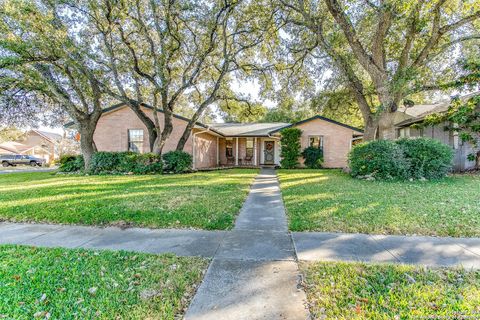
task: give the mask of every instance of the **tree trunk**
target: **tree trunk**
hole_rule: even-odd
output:
[[[381,115],[378,122],[379,138],[379,139],[384,140],[392,140],[396,139],[396,132],[394,120],[395,120],[395,112],[385,111]]]
[[[156,142],[158,136],[156,128],[153,128],[147,127],[147,129],[149,136],[149,152],[155,153],[154,152],[155,144],[155,140]]]
[[[185,129],[181,137],[178,142],[176,149],[178,151],[183,151],[184,147],[190,136],[193,127],[194,126],[189,123]]]
[[[475,167],[476,169],[480,169],[480,149],[476,154],[476,159],[475,163],[476,161]]]
[[[365,141],[371,141],[375,140],[378,127],[378,121],[377,121],[371,116],[366,119],[364,119],[364,123],[365,125],[363,139]]]
[[[160,132],[160,128],[156,128],[155,123],[144,113],[139,104],[135,104],[131,102],[130,101],[129,106],[143,123],[146,127],[149,134],[149,144],[150,152],[155,153],[157,153],[154,151],[155,145],[154,147],[155,141],[156,141],[158,136],[158,132]]]
[[[79,129],[80,135],[80,144],[81,150],[84,160],[84,166],[86,173],[89,169],[90,165],[92,156],[96,151],[96,147],[93,139],[93,135],[95,130],[95,126],[92,126],[87,124],[83,125],[81,124]]]

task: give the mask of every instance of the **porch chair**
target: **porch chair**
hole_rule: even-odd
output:
[[[252,162],[253,156],[245,156],[244,160],[244,164],[247,165],[251,165],[254,163]]]
[[[235,157],[233,156],[227,156],[227,165],[234,165],[235,163]]]

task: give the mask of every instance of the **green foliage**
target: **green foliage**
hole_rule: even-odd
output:
[[[447,145],[437,140],[426,138],[416,138],[414,139],[401,139],[395,142],[402,147],[405,157],[409,162],[408,177],[416,179],[424,178],[431,179],[436,179],[444,177],[452,168],[453,150]]]
[[[354,147],[349,156],[350,167],[352,176],[357,177],[372,177],[376,179],[418,179],[422,178],[433,179],[443,178],[452,169],[453,152],[450,147],[434,139],[422,138],[415,138],[413,139],[401,139],[396,141],[384,140],[380,140],[363,143]]]
[[[323,161],[323,149],[321,148],[312,147],[308,147],[303,150],[302,155],[305,161],[304,162],[307,167],[313,169],[318,169],[322,167]]]
[[[25,137],[25,132],[22,131],[13,127],[0,127],[0,143],[2,143],[8,141],[16,141],[21,139]]]
[[[377,140],[375,141],[367,142],[355,146],[350,153],[349,158],[349,164],[351,171],[351,175],[355,177],[371,176],[377,179],[404,179],[408,177],[409,164],[401,147],[393,141],[387,140]]]
[[[277,107],[269,109],[264,116],[259,122],[279,122],[294,123],[311,117],[315,115],[315,113],[306,102],[299,102],[290,96],[282,96],[279,104]]]
[[[375,264],[332,262],[315,262],[301,265],[306,292],[309,303],[312,318],[337,319],[451,319],[478,318],[478,305],[480,305],[480,271],[461,268],[426,268],[421,266],[394,264]]]
[[[53,248],[38,248],[27,246],[2,245],[0,249],[1,270],[0,274],[1,292],[0,307],[2,318],[9,319],[157,319],[176,320],[188,305],[188,299],[202,278],[203,272],[208,264],[206,259],[183,257],[167,254],[157,255],[120,251],[112,251]],[[151,288],[161,288],[161,294],[148,294],[155,291]],[[142,298],[144,292],[148,298]]]
[[[342,78],[332,79],[330,86],[333,86],[333,89],[323,91],[317,94],[312,100],[311,108],[323,116],[355,127],[363,127],[364,124],[361,113],[352,91],[343,87],[344,84]]]
[[[84,168],[84,160],[82,155],[62,155],[58,161],[59,165],[59,171],[62,172],[79,172],[83,170]]]
[[[176,173],[180,173],[190,171],[192,168],[193,161],[192,157],[189,153],[182,151],[177,150],[168,152],[163,155],[163,159],[165,163],[165,171],[172,171]]]
[[[280,163],[283,168],[296,168],[299,164],[298,159],[301,155],[300,151],[301,147],[300,143],[300,139],[302,132],[299,128],[286,128],[281,131],[281,158],[282,158]]]
[[[89,173],[94,174],[119,174],[123,173],[146,174],[161,173],[163,165],[161,158],[157,155],[149,153],[142,154],[131,152],[97,152],[92,157]]]

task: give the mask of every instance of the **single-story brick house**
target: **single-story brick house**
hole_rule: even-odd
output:
[[[303,149],[310,145],[324,148],[324,166],[328,168],[342,168],[347,166],[348,153],[351,149],[353,141],[361,139],[363,132],[359,129],[320,116],[316,116],[296,123],[223,123],[205,124],[198,122],[195,126],[183,150],[193,155],[194,169],[211,168],[223,166],[247,166],[280,165],[280,130],[287,127],[296,127],[302,130],[301,144]],[[123,151],[150,152],[148,132],[145,126],[128,106],[120,104],[105,109],[97,125],[94,135],[94,141],[98,150],[116,152]],[[187,125],[188,119],[178,115],[173,116],[173,131],[166,143],[162,152],[174,151],[178,141]],[[151,108],[144,108],[145,112],[153,117]],[[159,112],[159,121],[163,124],[163,113]]]
[[[450,99],[447,99],[434,104],[415,105],[407,108],[403,107],[397,112],[395,121],[397,132],[397,138],[404,138],[425,137],[435,139],[449,145],[454,151],[454,171],[463,171],[475,168],[476,163],[468,159],[469,154],[480,152],[480,148],[474,148],[472,144],[461,141],[458,132],[453,132],[445,129],[449,124],[443,123],[433,126],[423,126],[422,124],[426,117],[433,114],[440,114],[446,112],[450,104]],[[467,99],[480,93],[475,91],[475,93],[463,96],[461,99]]]
[[[23,139],[16,141],[8,141],[0,144],[0,154],[17,154],[30,155],[42,158],[48,163],[58,158],[58,146],[63,136],[55,133],[32,129],[25,133]]]

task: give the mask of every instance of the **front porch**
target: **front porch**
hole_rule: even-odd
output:
[[[232,166],[236,167],[251,166],[256,167],[266,165],[274,166],[275,165],[279,165],[280,159],[280,149],[279,138],[273,137],[227,137],[218,139],[218,166]]]

